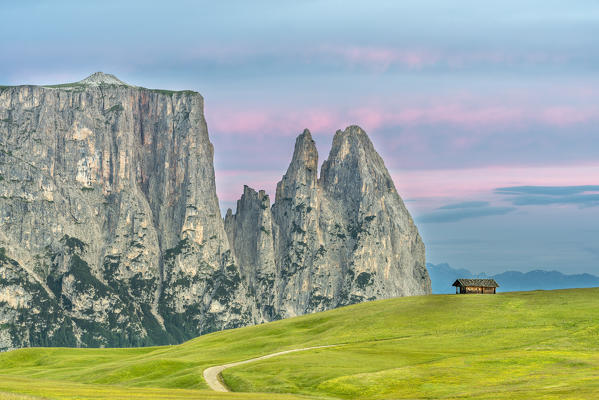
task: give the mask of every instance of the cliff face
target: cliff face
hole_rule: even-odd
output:
[[[203,332],[247,324],[245,300],[237,296],[240,277],[231,257],[216,196],[213,166],[213,149],[208,137],[203,111],[203,99],[198,93],[154,91],[126,85],[109,75],[96,74],[79,83],[57,87],[22,86],[0,89],[0,247],[4,249],[0,269],[0,325],[4,327],[0,347],[19,347],[41,342],[29,338],[38,331],[51,344],[64,344],[56,336],[60,330],[65,344],[98,345],[132,345],[178,341]],[[38,318],[25,317],[39,307]]]
[[[304,131],[297,139],[292,160],[287,172],[277,186],[276,199],[270,211],[267,197],[246,187],[235,216],[229,209],[226,220],[226,227],[236,260],[242,271],[246,269],[254,271],[262,265],[268,265],[269,277],[263,280],[258,276],[253,277],[253,287],[258,297],[269,296],[268,308],[271,318],[283,318],[369,300],[400,296],[427,294],[431,292],[430,280],[425,267],[424,245],[410,215],[398,194],[381,157],[377,154],[365,132],[355,125],[336,133],[329,156],[322,166],[320,180],[317,176],[318,154],[309,131]],[[252,207],[248,206],[248,198],[257,198]],[[270,283],[274,272],[274,287]],[[241,225],[238,221],[251,221]],[[236,244],[243,243],[243,250]]]
[[[375,298],[430,293],[430,282],[424,266],[424,245],[381,160],[364,132],[355,126],[336,134],[331,152],[317,179],[318,154],[308,131],[299,136],[290,167],[277,188],[275,203],[271,209],[268,195],[246,187],[234,215],[230,210],[223,221],[216,196],[212,150],[203,113],[203,99],[198,93],[151,90],[127,85],[113,76],[97,73],[78,83],[50,87],[30,86],[0,87],[0,350],[34,345],[121,346],[174,343],[208,332],[291,316]]]

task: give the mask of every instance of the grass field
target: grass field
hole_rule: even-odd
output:
[[[366,303],[278,322],[206,335],[177,346],[130,349],[73,349],[49,348],[26,349],[0,354],[0,399],[54,398],[59,399],[141,398],[264,399],[336,398],[353,399],[586,399],[599,398],[599,288],[510,293],[494,295],[440,295],[393,299]],[[225,370],[222,377],[233,390],[253,393],[217,393],[209,391],[201,376],[205,367],[251,358],[282,350],[339,343],[339,346],[289,354]]]

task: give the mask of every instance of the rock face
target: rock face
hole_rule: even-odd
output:
[[[235,215],[230,211],[221,219],[214,178],[213,153],[203,113],[203,97],[192,91],[173,92],[129,86],[111,75],[96,73],[80,82],[54,86],[0,87],[0,350],[36,345],[69,346],[123,346],[176,343],[203,333],[262,322],[376,298],[430,293],[430,283],[424,264],[424,245],[382,162],[365,133],[355,126],[336,134],[329,158],[323,165],[320,180],[317,176],[318,154],[308,131],[299,136],[291,165],[278,186],[273,208],[267,194],[245,187]]]
[[[322,166],[320,180],[317,176],[318,154],[309,131],[304,131],[297,139],[292,160],[287,172],[277,186],[275,203],[269,208],[268,196],[246,187],[235,214],[228,210],[225,226],[237,263],[242,271],[252,271],[251,288],[260,302],[256,303],[260,315],[269,319],[285,318],[363,301],[399,296],[426,294],[431,292],[430,280],[426,271],[424,244],[383,163],[365,132],[356,125],[336,133],[329,157]]]
[[[216,195],[213,165],[213,148],[209,140],[203,112],[203,99],[198,93],[156,91],[128,86],[112,76],[98,73],[76,84],[53,87],[22,86],[0,89],[0,245],[3,249],[0,261],[0,324],[2,331],[0,347],[6,348],[42,344],[94,346],[117,346],[177,342],[204,332],[251,323],[244,291],[237,289],[241,279],[230,252]]]

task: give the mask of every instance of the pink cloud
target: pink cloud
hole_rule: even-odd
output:
[[[571,125],[582,123],[592,120],[598,119],[599,115],[599,107],[583,107],[561,106],[553,106],[555,107],[550,107],[542,111],[539,118],[542,122],[552,125],[560,126]]]
[[[538,125],[562,128],[566,126],[599,121],[599,92],[594,81],[584,85],[573,85],[564,82],[526,87],[486,88],[482,93],[464,89],[442,90],[433,96],[430,92],[410,91],[405,93],[385,92],[374,95],[369,92],[344,98],[333,97],[327,101],[328,95],[322,99],[316,87],[314,101],[299,100],[294,96],[287,98],[277,98],[276,102],[255,103],[254,96],[241,103],[231,102],[217,104],[207,102],[207,114],[211,130],[222,134],[274,135],[295,135],[304,128],[324,132],[333,132],[350,124],[358,124],[369,131],[392,126],[414,127],[436,125],[443,125],[481,132],[507,128],[515,128]],[[372,58],[384,60],[392,59],[387,50],[372,51]],[[364,49],[353,49],[350,53],[358,57]]]
[[[278,109],[262,110],[243,110],[211,108],[209,120],[211,130],[222,134],[275,135],[295,135],[304,128],[319,132],[333,132],[350,124],[357,124],[368,130],[376,130],[384,127],[401,126],[445,125],[460,127],[467,130],[495,130],[501,128],[535,124],[560,127],[590,122],[599,120],[599,107],[589,106],[584,108],[569,106],[504,106],[490,105],[470,106],[457,103],[449,104],[401,108],[394,109],[388,105],[384,107],[368,106],[344,110],[332,108],[328,110],[317,108],[308,108],[301,110],[286,111]]]
[[[298,111],[290,111],[286,112],[277,110],[266,111],[262,110],[250,110],[212,109],[209,117],[210,129],[220,133],[227,133],[257,135],[266,135],[270,134],[285,135],[295,135],[306,127],[315,131],[329,131],[339,129],[339,115],[334,111],[330,111],[310,108]]]
[[[399,170],[390,171],[399,192],[404,199],[418,199],[419,211],[426,211],[457,199],[470,198],[468,199],[488,198],[497,187],[534,185],[551,186],[596,185],[599,175],[599,164],[584,164],[578,165],[526,167],[510,166],[495,166],[459,169]]]
[[[563,64],[569,60],[566,55],[537,52],[524,52],[520,53],[488,50],[476,51],[451,51],[440,49],[427,49],[369,46],[351,46],[325,45],[316,49],[315,54],[340,58],[348,65],[357,65],[369,68],[376,72],[385,72],[393,66],[399,66],[415,70],[433,66],[442,66],[454,69],[459,69],[479,64],[503,65],[542,64]]]
[[[247,63],[258,58],[277,59],[283,62],[299,62],[314,66],[328,64],[365,68],[378,73],[383,73],[394,67],[401,67],[410,70],[418,70],[430,67],[439,67],[447,69],[460,69],[483,65],[514,66],[536,64],[563,64],[571,61],[571,56],[554,52],[491,50],[458,50],[439,47],[403,47],[393,46],[325,44],[304,48],[276,45],[266,47],[262,46],[258,47],[234,45],[220,46],[202,44],[187,49],[182,57],[186,60],[208,60],[225,64]]]
[[[514,123],[525,118],[525,111],[519,108],[514,107],[496,106],[490,106],[478,108],[471,108],[458,104],[448,104],[444,105],[433,105],[429,107],[412,108],[400,109],[396,112],[371,108],[364,108],[351,111],[350,114],[356,118],[363,121],[374,129],[390,125],[448,124],[470,127]]]
[[[241,133],[245,132],[252,133],[258,133],[263,132],[266,130],[271,131],[273,127],[273,116],[267,112],[258,110],[217,110],[216,115],[210,119],[210,128],[220,132],[230,132]]]

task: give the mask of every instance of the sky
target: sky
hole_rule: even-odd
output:
[[[416,1],[194,1],[94,1],[29,1],[0,3],[0,84],[51,84],[78,81],[96,71],[112,73],[125,82],[145,87],[196,90],[204,96],[206,117],[215,152],[217,188],[222,209],[234,208],[245,184],[272,194],[290,162],[295,138],[305,128],[312,130],[322,162],[326,159],[335,131],[357,123],[368,133],[387,166],[426,243],[427,261],[488,273],[542,269],[599,274],[599,2],[539,0],[465,1],[420,0]]]

